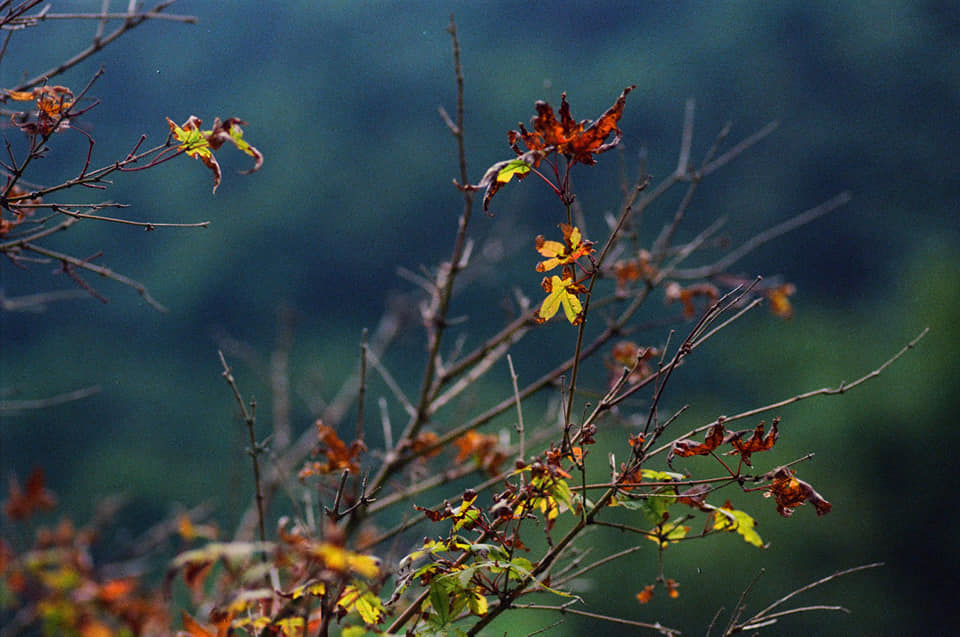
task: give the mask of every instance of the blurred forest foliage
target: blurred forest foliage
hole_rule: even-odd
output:
[[[770,510],[756,512],[769,551],[748,550],[737,539],[670,550],[682,569],[683,595],[628,612],[698,633],[765,567],[754,594],[757,606],[838,569],[880,560],[888,567],[847,578],[805,601],[843,604],[855,615],[798,617],[778,633],[810,634],[825,625],[835,634],[916,634],[942,626],[955,611],[960,559],[954,534],[960,519],[950,502],[956,413],[960,234],[956,150],[960,145],[960,6],[955,2],[424,2],[185,2],[175,8],[201,18],[196,27],[159,22],[144,25],[56,81],[80,88],[102,64],[107,71],[91,92],[104,102],[85,118],[98,165],[125,155],[143,132],[155,143],[168,134],[164,117],[239,115],[268,162],[256,177],[230,178],[246,158],[226,157],[224,185],[211,197],[209,173],[184,160],[143,175],[119,175],[108,197],[131,204],[128,217],[148,221],[213,221],[206,230],[140,230],[89,222],[59,239],[77,253],[104,251],[103,263],[143,282],[170,311],[158,314],[126,287],[90,280],[111,303],[88,298],[50,306],[45,313],[0,312],[0,400],[34,399],[97,385],[97,395],[50,409],[2,412],[0,459],[4,477],[43,465],[67,512],[82,521],[100,496],[121,491],[131,497],[124,537],[132,538],[173,509],[213,499],[227,529],[248,499],[250,480],[236,407],[219,377],[218,347],[233,347],[239,382],[269,416],[268,362],[283,307],[298,316],[291,361],[294,423],[303,430],[356,362],[361,327],[372,327],[393,292],[413,288],[397,272],[446,259],[458,215],[455,150],[436,107],[455,107],[447,24],[452,9],[459,24],[466,78],[468,159],[473,177],[507,154],[506,131],[531,117],[533,101],[568,94],[576,117],[601,112],[625,85],[638,84],[623,117],[623,162],[634,170],[643,151],[654,179],[674,170],[685,99],[697,100],[695,155],[702,155],[727,120],[738,139],[777,119],[775,134],[704,186],[691,211],[690,231],[721,213],[734,243],[848,189],[854,200],[839,211],[754,253],[739,264],[744,276],[777,275],[798,285],[792,322],[754,312],[682,371],[683,390],[670,398],[690,404],[689,424],[860,376],[878,365],[927,325],[933,330],[920,347],[878,379],[848,396],[804,403],[781,411],[792,452],[817,454],[804,473],[835,505],[824,520],[801,510],[788,524]],[[498,194],[493,217],[476,222],[478,245],[501,277],[465,288],[459,302],[475,321],[502,321],[500,305],[535,261],[532,237],[545,231],[542,210],[551,194],[532,184]],[[87,45],[96,26],[47,24],[29,37],[13,38],[0,70],[0,86],[9,86]],[[619,160],[612,152],[577,185],[589,226],[617,204]],[[24,270],[2,263],[2,291],[7,298],[72,285],[43,265]],[[87,147],[82,137],[63,135],[43,165],[52,180],[77,172]],[[403,379],[403,364],[420,365],[419,341],[411,335],[387,361]],[[600,574],[632,585],[655,571],[638,560]],[[517,372],[534,375],[536,350],[530,349]],[[636,604],[631,594],[609,604]]]

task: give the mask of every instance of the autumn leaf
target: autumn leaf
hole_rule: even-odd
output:
[[[725,426],[721,423],[717,423],[711,427],[703,443],[687,439],[679,440],[675,441],[667,458],[667,463],[669,466],[673,457],[688,457],[696,455],[707,455],[714,451],[717,447],[724,442]]]
[[[679,583],[672,579],[667,579],[665,583],[665,587],[667,591],[669,597],[674,599],[679,597]]]
[[[690,530],[690,526],[681,525],[675,522],[663,522],[649,533],[646,537],[650,540],[658,544],[663,549],[667,548],[670,543],[675,543],[686,537]]]
[[[68,87],[44,85],[35,88],[31,91],[4,91],[6,97],[15,101],[34,101],[37,109],[35,122],[26,121],[20,125],[21,130],[29,134],[48,135],[69,128],[69,121],[68,114],[74,103],[74,95]],[[26,114],[19,116],[14,116],[20,119],[26,119]]]
[[[572,269],[565,265],[562,278],[555,275],[549,278],[544,278],[541,285],[548,296],[544,299],[540,308],[535,314],[536,323],[542,323],[553,317],[562,306],[567,320],[573,325],[578,325],[583,322],[583,306],[575,294],[587,292],[586,288],[574,281],[574,275]]]
[[[636,594],[636,598],[640,604],[645,604],[652,600],[654,595],[655,585],[645,585],[644,590]]]
[[[337,602],[337,606],[349,612],[356,611],[361,617],[365,623],[374,625],[382,621],[385,610],[379,597],[365,586],[359,584],[347,585]]]
[[[796,287],[790,283],[786,283],[781,285],[764,290],[764,296],[769,300],[771,312],[779,318],[788,319],[792,318],[793,314],[793,309],[788,297],[796,293]]]
[[[747,430],[728,433],[723,442],[732,444],[734,450],[730,454],[739,453],[745,464],[752,467],[751,454],[755,452],[771,450],[778,437],[778,428],[779,418],[774,418],[769,433],[764,437],[764,429],[765,423],[761,422],[753,431],[753,435],[745,441],[741,438],[751,431]]]
[[[46,511],[54,508],[56,504],[56,498],[52,492],[46,489],[45,484],[44,471],[40,468],[35,468],[23,488],[14,476],[10,478],[8,488],[8,498],[4,505],[4,511],[10,520],[24,520],[39,512]]]
[[[316,461],[310,462],[300,470],[298,477],[302,480],[313,475],[334,473],[344,470],[354,474],[359,473],[361,468],[357,460],[366,450],[365,444],[359,440],[354,441],[349,447],[340,439],[335,430],[323,424],[322,420],[317,420],[315,424],[318,437],[318,443],[315,453],[327,457],[326,462]]]
[[[493,164],[476,185],[464,186],[465,191],[485,189],[483,208],[488,211],[490,201],[500,188],[514,178],[521,179],[538,167],[544,158],[555,152],[565,156],[571,161],[591,165],[596,163],[595,155],[607,151],[619,144],[622,135],[617,125],[623,113],[626,96],[635,86],[625,88],[615,103],[594,122],[587,120],[577,122],[572,118],[565,94],[561,95],[560,120],[558,121],[551,106],[542,100],[535,104],[537,115],[531,120],[532,132],[528,132],[523,124],[519,124],[519,130],[508,131],[508,142],[518,157]],[[527,147],[525,152],[519,146],[521,142]],[[609,135],[615,135],[608,143]]]
[[[543,256],[548,258],[540,263],[536,266],[536,272],[546,272],[560,265],[572,264],[581,257],[594,252],[592,241],[583,241],[580,229],[563,223],[559,225],[564,238],[564,243],[546,240],[542,235],[536,237],[536,249]]]
[[[703,297],[707,298],[709,302],[715,302],[719,296],[719,292],[717,288],[711,284],[707,283],[701,283],[692,285],[685,288],[674,282],[670,282],[665,288],[664,293],[665,303],[669,305],[675,302],[679,301],[683,308],[684,317],[689,318],[693,317],[696,312],[696,308],[694,300],[699,297]]]
[[[452,442],[457,449],[455,461],[458,465],[472,457],[480,467],[484,468],[490,475],[497,475],[500,467],[507,457],[500,446],[498,436],[491,434],[481,434],[474,430],[470,430]]]
[[[180,631],[177,635],[186,635],[190,637],[226,637],[230,632],[230,625],[233,618],[232,613],[215,622],[213,627],[209,628],[201,624],[187,613],[181,610],[181,615],[183,623],[184,631]]]
[[[379,574],[380,562],[377,557],[354,552],[327,542],[323,542],[312,545],[309,552],[312,556],[320,559],[326,568],[339,573],[353,573],[366,578],[374,578]]]
[[[759,534],[755,531],[756,521],[744,511],[736,510],[728,500],[722,507],[706,506],[712,513],[707,523],[711,530],[733,532],[740,534],[749,544],[762,548],[766,548]]]
[[[180,127],[169,118],[167,120],[173,138],[180,142],[179,150],[191,157],[199,159],[213,172],[214,178],[213,192],[215,193],[221,181],[222,171],[213,151],[220,149],[224,143],[231,143],[241,151],[254,158],[254,167],[240,174],[248,174],[259,170],[263,163],[263,154],[244,140],[242,127],[247,123],[233,116],[221,122],[219,118],[215,118],[213,128],[209,130],[201,130],[202,120],[192,115]]]
[[[546,101],[538,101],[535,105],[537,114],[530,123],[534,131],[530,132],[521,124],[518,131],[510,131],[507,137],[512,147],[521,155],[517,145],[521,140],[528,150],[540,151],[546,154],[555,151],[576,162],[591,165],[596,163],[594,155],[610,150],[620,142],[621,134],[617,124],[623,113],[626,96],[635,86],[626,87],[612,107],[608,108],[596,121],[583,120],[578,122],[572,118],[565,93],[561,94],[560,118],[558,122],[552,107]],[[605,140],[613,133],[615,138],[609,142]]]
[[[807,483],[794,477],[794,471],[786,467],[780,467],[773,472],[772,482],[764,496],[776,498],[777,510],[783,517],[788,517],[793,514],[793,509],[802,505],[806,502],[810,502],[814,506],[818,517],[830,512],[832,505]]]

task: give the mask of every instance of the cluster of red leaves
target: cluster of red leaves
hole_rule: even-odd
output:
[[[28,134],[46,136],[69,127],[69,112],[74,103],[74,94],[68,87],[43,85],[45,86],[36,87],[31,91],[3,91],[6,97],[15,101],[35,101],[36,111],[32,113],[16,113],[12,119],[19,128]]]
[[[674,457],[688,457],[696,455],[709,455],[722,444],[729,444],[734,448],[727,455],[739,454],[746,465],[751,466],[751,453],[770,450],[774,445],[779,435],[778,430],[779,418],[775,418],[768,433],[764,434],[765,422],[761,422],[752,430],[743,430],[732,432],[727,432],[723,423],[719,422],[711,427],[702,443],[692,440],[686,439],[675,441],[667,459],[668,465]],[[743,440],[748,434],[752,434],[749,438]]]
[[[322,475],[344,470],[357,475],[360,471],[359,458],[366,450],[365,444],[359,440],[353,441],[348,447],[339,437],[333,429],[325,425],[318,419],[316,423],[318,438],[318,443],[313,452],[314,456],[325,456],[325,461],[312,461],[306,464],[300,471],[298,476],[301,480],[314,475]]]
[[[481,467],[491,475],[497,475],[502,464],[508,457],[500,445],[497,436],[490,434],[480,434],[474,430],[470,430],[463,435],[456,439],[453,443],[457,450],[457,454],[454,463],[461,463],[471,458]]]
[[[99,535],[93,528],[77,529],[69,519],[63,518],[54,528],[40,526],[35,532],[33,545],[18,553],[4,540],[0,540],[0,575],[8,606],[14,609],[21,630],[43,629],[44,634],[75,635],[90,637],[125,634],[146,635],[170,634],[165,600],[159,594],[142,591],[136,577],[104,577],[95,566],[91,555]],[[32,474],[23,488],[12,478],[3,511],[11,521],[24,522],[36,514],[53,508],[56,498],[44,487],[42,471],[36,470]]]
[[[29,192],[15,184],[6,196],[3,209],[8,210],[13,214],[13,219],[7,219],[0,216],[0,237],[5,235],[31,215],[34,209],[25,205],[41,203],[42,198],[38,197],[28,198]]]
[[[788,517],[793,514],[793,509],[802,505],[806,502],[810,502],[814,507],[818,516],[824,515],[830,511],[832,507],[831,503],[821,496],[809,483],[795,478],[793,470],[787,467],[780,467],[773,472],[772,482],[764,496],[776,498],[777,510],[783,517]]]

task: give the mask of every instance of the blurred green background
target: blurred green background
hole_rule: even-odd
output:
[[[298,315],[292,359],[293,423],[303,431],[356,362],[361,328],[374,327],[391,291],[412,289],[396,268],[415,270],[447,258],[459,213],[455,148],[436,107],[456,108],[447,21],[456,13],[466,80],[466,138],[471,177],[509,155],[505,132],[531,116],[538,98],[556,104],[565,90],[576,118],[596,117],[627,85],[636,84],[622,120],[624,161],[632,173],[644,150],[654,182],[674,170],[685,99],[697,100],[694,157],[702,156],[727,120],[735,141],[776,119],[780,129],[741,159],[703,184],[681,238],[691,238],[716,216],[727,216],[726,233],[735,244],[846,189],[853,202],[737,263],[736,274],[781,276],[799,287],[790,323],[756,311],[704,348],[676,377],[667,407],[693,406],[678,426],[689,426],[862,375],[880,364],[925,327],[932,331],[919,347],[878,378],[843,398],[822,398],[786,408],[777,463],[815,451],[800,473],[834,503],[833,513],[819,520],[807,506],[785,521],[768,502],[731,493],[734,503],[756,515],[769,550],[759,551],[730,536],[670,548],[666,574],[681,582],[681,598],[637,605],[632,595],[656,576],[655,549],[597,571],[589,608],[702,634],[719,606],[730,608],[761,568],[767,569],[749,598],[754,611],[796,587],[840,569],[878,560],[888,564],[806,594],[797,603],[844,604],[854,614],[800,615],[774,628],[776,634],[922,634],[955,625],[958,583],[954,452],[957,436],[958,193],[956,150],[960,144],[960,6],[955,2],[405,2],[181,2],[172,9],[201,19],[193,26],[157,21],[139,27],[54,82],[79,89],[101,64],[106,72],[90,92],[103,103],[81,119],[95,141],[93,164],[104,165],[126,154],[142,132],[159,144],[167,133],[165,120],[237,116],[247,120],[246,137],[267,155],[257,175],[239,176],[249,157],[223,149],[224,181],[214,197],[209,171],[186,157],[150,172],[119,175],[110,191],[66,195],[129,203],[127,218],[159,222],[213,221],[207,230],[143,230],[86,222],[48,245],[82,257],[103,250],[102,264],[143,282],[170,312],[152,311],[131,289],[86,276],[110,304],[89,298],[52,305],[43,313],[0,312],[0,386],[4,401],[42,398],[96,384],[97,396],[47,409],[0,413],[0,461],[5,479],[41,464],[70,516],[85,520],[98,496],[125,490],[133,498],[125,523],[130,538],[171,512],[173,505],[216,501],[218,518],[230,527],[250,488],[244,436],[215,352],[231,343],[240,389],[259,398],[262,422],[269,423],[268,358],[277,338],[279,307]],[[506,187],[493,202],[496,218],[475,217],[472,236],[492,254],[504,254],[482,282],[470,283],[458,308],[473,315],[458,331],[474,344],[504,321],[499,303],[517,287],[537,299],[532,237],[554,228],[557,206],[540,183]],[[9,87],[87,46],[97,24],[45,22],[12,38],[0,68],[0,86]],[[612,152],[596,168],[577,172],[579,198],[598,235],[603,213],[617,208],[620,161]],[[32,180],[50,182],[76,174],[86,151],[86,138],[70,132],[58,137]],[[0,266],[5,297],[72,286],[48,264],[21,269],[5,261]],[[412,333],[389,360],[409,391],[420,376],[422,348]],[[490,630],[522,635],[558,618],[521,614]],[[517,364],[523,379],[543,368],[547,336],[539,336]],[[646,229],[652,238],[673,209],[664,204],[648,214]],[[99,10],[100,2],[70,2],[53,10]],[[596,542],[626,546],[631,537],[595,534]],[[544,335],[566,337],[564,326],[550,325]],[[551,634],[575,634],[573,618]],[[20,132],[8,127],[3,136],[19,144]],[[653,343],[666,338],[662,330],[644,334]]]

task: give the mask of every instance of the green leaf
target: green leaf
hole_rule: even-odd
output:
[[[756,522],[750,515],[745,512],[740,510],[708,506],[714,510],[715,519],[714,517],[713,530],[735,532],[742,536],[746,542],[760,548],[765,548],[762,539],[755,530]]]
[[[449,624],[451,587],[443,582],[444,578],[437,578],[431,583],[429,597],[430,603],[437,615],[439,623],[443,625]]]
[[[500,183],[508,183],[514,176],[521,178],[531,171],[531,169],[528,163],[518,158],[507,162],[504,166],[499,169],[496,176],[496,181]]]

